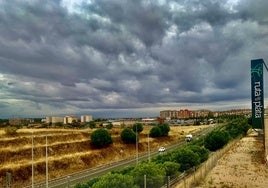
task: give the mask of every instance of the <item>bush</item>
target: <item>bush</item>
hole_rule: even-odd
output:
[[[229,134],[232,138],[235,138],[241,135],[246,135],[248,130],[250,127],[249,123],[248,125],[248,120],[245,118],[237,118],[239,119],[235,119],[230,122],[226,125],[225,129]]]
[[[137,136],[135,132],[132,130],[128,128],[125,128],[121,133],[121,140],[125,143],[136,143]]]
[[[205,147],[211,151],[215,151],[221,148],[225,145],[227,144],[230,139],[230,136],[227,131],[223,130],[216,130],[211,132],[205,137],[204,142]]]
[[[96,125],[94,121],[91,121],[88,123],[90,128],[92,129],[96,127]]]
[[[146,175],[146,187],[151,188],[159,188],[163,186],[165,174],[165,169],[163,169],[162,165],[157,164],[150,162],[148,163],[142,163],[135,167],[131,172],[131,174],[134,178],[134,182],[140,187],[144,187],[144,175]]]
[[[92,188],[102,188],[106,187],[113,188],[138,188],[138,187],[134,185],[134,181],[132,176],[128,175],[116,174],[108,173],[100,178],[97,182],[93,184]]]
[[[180,167],[180,171],[182,172],[187,170],[195,166],[197,166],[199,165],[201,160],[200,159],[199,155],[188,148],[182,148],[184,149],[180,149],[174,153],[174,157],[175,161],[181,165]]]
[[[158,155],[152,159],[152,161],[158,164],[162,164],[166,162],[167,161],[175,161],[172,157],[172,153],[175,151],[170,151],[172,152],[163,153],[160,155]]]
[[[92,185],[99,181],[100,178],[98,177],[96,178],[94,178],[85,183],[80,183],[76,184],[74,188],[88,188],[92,187]]]
[[[149,135],[150,137],[154,137],[155,139],[155,137],[168,136],[168,134],[170,130],[170,128],[168,124],[164,123],[165,124],[160,124],[156,126],[151,129]]]
[[[95,131],[91,134],[91,141],[92,145],[98,148],[101,148],[107,146],[112,143],[112,139],[110,133],[106,130],[102,128],[100,129],[99,129]]]
[[[166,173],[166,176],[171,176],[173,177],[178,175],[179,174],[180,164],[179,164],[175,162],[166,161],[163,165]]]
[[[186,148],[188,148],[194,152],[195,153],[199,155],[200,159],[200,163],[201,163],[207,160],[209,156],[209,150],[204,147],[201,147],[197,145],[190,145]]]
[[[114,124],[110,123],[105,127],[108,129],[112,129],[113,127],[113,125]]]

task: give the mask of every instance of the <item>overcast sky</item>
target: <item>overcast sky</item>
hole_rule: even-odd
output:
[[[177,110],[187,108],[193,110],[202,109],[221,110],[237,108],[250,108],[250,60],[262,57],[268,64],[268,0],[106,0],[0,0],[0,118],[17,117],[44,117],[48,115],[90,114],[94,116],[109,117],[136,117],[159,116],[159,111],[171,109]]]

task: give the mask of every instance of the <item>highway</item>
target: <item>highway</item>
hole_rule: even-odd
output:
[[[105,165],[99,166],[71,174],[58,178],[49,180],[48,183],[48,187],[51,188],[69,188],[74,187],[75,184],[87,181],[88,180],[105,174],[113,170],[117,170],[126,167],[134,165],[141,161],[157,156],[159,154],[158,150],[152,150],[152,151],[144,153],[138,155],[138,159],[136,156],[122,160],[110,163]],[[213,130],[215,126],[208,126],[208,128],[201,130],[195,134],[194,133],[192,138],[197,139],[202,136]],[[166,147],[166,152],[188,143],[184,140],[181,140],[174,144],[168,146],[164,146]],[[46,182],[35,183],[34,186],[36,188],[46,188]],[[33,186],[31,185],[28,186],[24,188],[30,188]]]

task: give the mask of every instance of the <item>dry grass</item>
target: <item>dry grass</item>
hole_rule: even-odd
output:
[[[4,130],[0,130],[0,143],[1,147],[0,154],[0,184],[5,181],[6,172],[12,172],[13,183],[19,183],[19,185],[26,185],[31,183],[31,167],[32,163],[31,159],[32,153],[32,135],[34,135],[34,155],[35,181],[41,181],[45,179],[45,158],[46,144],[45,139],[47,134],[48,139],[49,169],[50,178],[54,178],[69,174],[74,172],[119,160],[135,155],[136,151],[135,144],[124,144],[120,139],[120,134],[123,128],[114,128],[110,131],[114,142],[109,148],[97,149],[91,146],[89,139],[90,135],[94,129],[81,130],[73,129],[19,129],[16,136],[9,136],[5,134]],[[168,137],[156,139],[149,138],[151,150],[156,149],[161,146],[168,145],[184,138],[186,134],[199,130],[208,126],[177,126],[172,128]],[[139,134],[139,153],[147,152],[148,134],[151,128],[148,126],[144,126],[144,130]]]
[[[266,188],[268,184],[268,174],[267,167],[264,160],[264,155],[263,140],[258,138],[254,132],[248,136],[243,138],[229,151],[219,160],[216,166],[208,175],[200,187],[213,187],[217,188],[226,187],[245,188],[246,187],[250,188],[253,187]]]

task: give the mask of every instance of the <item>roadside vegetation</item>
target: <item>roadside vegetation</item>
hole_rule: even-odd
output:
[[[225,124],[214,129],[213,131],[199,139],[189,143],[172,151],[160,154],[150,161],[144,161],[135,166],[130,167],[116,171],[114,171],[101,177],[89,180],[88,182],[76,185],[75,188],[94,188],[100,185],[110,185],[107,187],[128,187],[130,188],[143,187],[146,181],[146,188],[161,188],[167,181],[168,175],[170,179],[178,177],[182,173],[198,167],[198,166],[209,158],[210,153],[222,148],[230,141],[240,136],[244,136],[250,127],[249,120],[243,116],[225,116],[227,117],[220,120],[226,122]],[[150,132],[150,137],[168,136],[169,128],[167,124],[162,124],[153,127]],[[128,137],[126,143],[134,143],[134,131],[130,129],[125,129],[121,132],[129,136]],[[127,179],[126,184],[122,182]],[[104,184],[111,182],[113,184]]]
[[[88,168],[100,163],[102,157],[105,161],[102,164],[108,160],[112,161],[113,159],[108,157],[117,155],[117,159],[132,156],[135,152],[135,142],[142,146],[142,152],[146,152],[148,135],[152,141],[152,148],[156,149],[158,146],[163,144],[163,140],[167,144],[173,143],[179,138],[181,139],[189,132],[178,129],[180,127],[186,130],[187,125],[180,126],[176,125],[171,127],[165,123],[143,127],[143,124],[137,123],[132,126],[122,125],[113,127],[112,124],[105,124],[106,120],[96,120],[83,124],[78,124],[74,122],[68,125],[61,124],[45,125],[50,128],[56,127],[60,129],[54,135],[62,134],[62,130],[66,131],[66,135],[71,134],[75,140],[70,143],[58,143],[50,146],[52,152],[57,156],[61,156],[60,162],[57,161],[53,162],[53,169],[57,169],[57,173],[61,174],[73,172],[83,167]],[[241,116],[224,116],[214,121],[222,123],[223,126],[216,126],[215,130],[206,136],[197,140],[193,140],[183,147],[178,148],[170,152],[163,152],[149,161],[140,162],[138,165],[112,172],[104,176],[94,179],[92,179],[85,183],[76,185],[76,187],[91,187],[104,186],[106,182],[113,182],[114,187],[122,187],[121,185],[125,185],[128,187],[143,187],[145,178],[147,187],[159,187],[166,183],[168,178],[172,179],[177,177],[182,173],[197,167],[203,162],[207,160],[210,153],[215,151],[221,148],[231,140],[239,136],[246,134],[251,121]],[[0,123],[4,128],[1,133],[7,137],[24,139],[23,143],[31,143],[30,133],[21,132],[20,127],[36,128],[34,124],[9,126],[8,121],[6,120]],[[35,131],[39,136],[34,138],[35,144],[42,144],[35,149],[35,157],[42,157],[42,153],[44,137],[42,132]],[[5,161],[9,156],[20,160],[24,160],[23,153],[29,154],[28,148],[20,149],[17,153],[6,151],[2,160]],[[22,175],[25,180],[30,177],[31,167],[26,165],[24,174],[12,169],[12,176],[20,180]],[[205,120],[196,120],[196,130],[200,129],[198,124],[200,123],[203,127],[206,127]],[[76,159],[72,159],[70,154],[77,153],[77,147],[82,153]],[[36,173],[43,174],[43,168],[36,169]],[[155,181],[153,173],[157,172],[159,181]],[[75,138],[73,134],[76,134],[76,129],[85,129],[83,130],[77,130],[77,135],[80,138]],[[129,179],[129,183],[123,184],[120,181],[127,181],[124,179]],[[52,135],[48,140],[52,145]],[[67,171],[71,163],[74,166]],[[64,156],[68,154],[68,159]],[[43,126],[37,126],[42,129]],[[176,136],[174,132],[176,127]],[[63,134],[62,139],[66,137]],[[42,165],[38,164],[37,168]],[[47,131],[53,130],[49,128]],[[153,171],[156,167],[157,171]],[[43,166],[46,164],[42,162]]]

